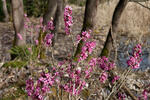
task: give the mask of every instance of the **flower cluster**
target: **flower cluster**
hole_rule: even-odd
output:
[[[65,27],[65,31],[67,35],[69,35],[71,30],[72,29],[70,29],[73,24],[72,12],[72,8],[70,6],[66,6],[64,12],[64,17]]]
[[[77,96],[79,95],[84,88],[88,86],[88,83],[85,81],[88,80],[92,75],[93,71],[95,68],[95,66],[99,66],[97,67],[103,71],[99,75],[99,80],[101,83],[105,83],[105,82],[108,78],[109,74],[107,73],[115,67],[115,63],[110,61],[104,56],[100,58],[93,58],[88,62],[88,66],[86,62],[85,68],[81,69],[83,67],[79,66],[83,64],[80,61],[87,59],[88,55],[92,53],[93,50],[96,46],[96,42],[92,41],[89,41],[89,40],[91,36],[91,30],[88,31],[84,31],[81,35],[77,35],[77,43],[78,43],[83,40],[84,44],[82,48],[81,47],[81,52],[79,55],[78,63],[77,61],[76,63],[71,59],[59,62],[57,66],[50,67],[50,69],[46,71],[49,71],[47,72],[42,72],[41,75],[35,83],[34,82],[32,78],[28,79],[26,82],[26,89],[28,96],[32,97],[33,100],[43,100],[47,93],[49,93],[51,87],[54,86],[58,87],[58,89],[60,88],[72,95]],[[52,39],[54,35],[50,32],[54,30],[53,18],[48,22],[46,26],[43,25],[43,19],[40,19],[40,25],[36,27],[41,30],[39,31],[44,34],[41,35],[45,35],[45,38],[41,42],[47,46],[50,46],[52,43]],[[133,68],[134,69],[139,67],[141,61],[140,56],[141,58],[141,45],[138,44],[133,50],[133,54],[127,62],[127,64]],[[72,9],[70,6],[66,6],[65,9],[64,13],[65,29],[66,34],[70,35],[71,31],[71,27],[73,23],[72,19]],[[148,91],[144,90],[142,94],[143,98],[146,100],[147,98]],[[120,78],[119,76],[114,76],[112,80],[112,84]],[[118,93],[118,96],[119,100],[121,100],[125,97],[122,93]],[[30,28],[28,27],[34,28],[25,23],[25,24],[26,29]],[[22,37],[19,33],[17,34],[20,40],[22,40]],[[29,20],[26,15],[25,16],[28,23],[30,21]],[[38,45],[39,40],[35,40],[36,44]],[[32,51],[31,48],[28,48],[29,51]]]
[[[100,68],[105,71],[107,71],[111,70],[115,67],[115,63],[114,62],[110,62],[107,57],[103,56],[102,58],[98,58],[98,62],[97,60],[99,67]]]
[[[102,72],[102,73],[99,78],[100,82],[103,83],[107,80],[108,76],[109,75],[105,72]]]
[[[86,83],[82,78],[81,76],[82,72],[81,68],[80,67],[73,69],[73,66],[72,65],[68,65],[68,68],[63,72],[67,72],[62,75],[65,75],[60,77],[64,77],[69,79],[68,81],[66,80],[67,81],[59,86],[62,88],[67,92],[73,95],[79,95],[83,88],[85,87]]]
[[[89,78],[92,71],[93,71],[93,67],[89,67],[89,69],[87,65],[85,72],[85,78]]]
[[[86,41],[91,37],[90,33],[93,31],[90,30],[88,31],[83,31],[81,35],[77,35],[77,37],[76,37],[78,44],[80,40]]]
[[[55,26],[54,28],[53,18],[51,18],[51,19],[47,24],[47,26],[46,26],[48,30],[52,30],[50,31],[54,30]]]
[[[96,66],[97,62],[97,58],[93,58],[89,61],[89,65],[92,67]]]
[[[42,73],[41,76],[37,81],[37,83],[35,87],[34,83],[32,79],[28,79],[26,82],[26,90],[28,94],[28,96],[31,96],[33,98],[31,99],[44,100],[44,97],[47,92],[50,91],[50,87],[54,84],[55,80],[55,76],[50,75],[52,74],[46,73]]]
[[[104,83],[105,81],[108,77],[107,73],[106,72],[106,71],[110,71],[111,70],[115,67],[115,63],[114,62],[110,62],[107,57],[103,56],[103,57],[97,59],[98,67],[102,69],[104,71],[100,77],[100,79],[99,77],[100,82]],[[114,81],[117,79],[112,80]]]
[[[141,58],[141,52],[142,54],[141,45],[140,44],[136,45],[136,46],[133,50],[133,54],[127,62],[128,66],[131,66],[132,69],[136,69],[140,67],[140,63],[142,59]]]
[[[52,39],[54,35],[50,33],[46,34],[44,41],[46,42],[44,42],[46,46],[50,46],[52,43]]]
[[[116,75],[117,76],[114,76],[113,80],[112,78],[112,83],[113,83],[119,79],[120,77]]]
[[[144,100],[147,100],[148,96],[147,98],[148,92],[147,90],[144,90],[142,93]]]
[[[93,41],[91,42],[84,43],[86,44],[82,47],[81,54],[78,60],[79,62],[86,59],[88,56],[88,54],[91,54],[93,50],[96,46],[96,42]]]

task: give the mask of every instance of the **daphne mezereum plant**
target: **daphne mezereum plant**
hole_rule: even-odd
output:
[[[59,91],[67,92],[69,94],[68,99],[69,100],[73,99],[72,98],[72,97],[78,100],[80,97],[81,92],[85,89],[89,87],[89,81],[92,77],[95,71],[96,71],[100,72],[98,73],[99,77],[95,80],[99,81],[100,84],[105,84],[106,82],[107,81],[112,83],[110,84],[113,84],[113,90],[110,94],[117,90],[127,76],[128,75],[128,71],[126,72],[121,76],[116,75],[112,77],[108,71],[112,71],[115,67],[116,66],[114,62],[109,61],[109,59],[104,56],[99,58],[92,58],[88,61],[86,60],[96,46],[96,42],[94,41],[90,41],[92,30],[88,30],[83,32],[82,33],[81,35],[77,35],[75,43],[72,43],[77,45],[81,40],[85,42],[82,48],[81,47],[81,52],[78,56],[78,60],[74,62],[73,58],[59,62],[55,60],[53,60],[55,64],[56,65],[49,66],[49,70],[48,70],[41,72],[40,76],[36,81],[34,77],[29,78],[26,82],[26,91],[28,95],[29,96],[34,100],[43,100],[52,92],[54,92],[50,90],[54,87],[57,87],[57,96],[59,100],[62,100],[63,96],[62,94],[60,95]],[[55,28],[53,23],[53,19],[50,20],[47,25],[44,26],[42,23],[42,18],[40,21],[40,25],[35,26],[37,30],[36,31],[37,33],[41,33],[42,37],[41,41],[39,40],[35,40],[33,41],[35,45],[43,45],[46,47],[51,47],[53,37],[54,37],[52,31]],[[127,62],[127,63],[130,68],[131,69],[135,69],[139,68],[141,60],[141,46],[139,43],[133,50],[133,54]],[[73,24],[72,12],[72,8],[70,6],[66,6],[64,10],[65,31],[67,35],[72,35],[71,32],[71,27]],[[31,24],[25,23],[25,26],[26,30],[27,30],[34,27]],[[125,97],[122,93],[118,92],[118,99],[121,100]],[[146,89],[143,93],[144,98],[148,97],[147,96],[147,92]],[[26,23],[30,21],[29,20],[25,14]],[[20,40],[22,37],[18,32],[18,36]],[[27,49],[32,53],[32,49]],[[111,81],[107,79],[111,77]],[[31,32],[32,35],[32,31],[27,31]],[[126,77],[122,77],[122,76],[126,76]]]

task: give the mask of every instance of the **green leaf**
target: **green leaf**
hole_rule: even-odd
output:
[[[29,62],[25,61],[19,61],[13,60],[15,61],[10,61],[3,64],[3,67],[9,67],[18,68],[16,67],[20,68],[28,65],[26,64]]]

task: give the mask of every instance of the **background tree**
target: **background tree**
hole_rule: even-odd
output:
[[[46,10],[43,16],[43,23],[44,25],[48,23],[48,22],[51,18],[52,16],[54,18],[55,17],[55,13],[57,8],[57,0],[48,0],[48,1],[47,5]]]
[[[9,14],[8,13],[6,0],[2,0],[3,4],[3,10],[5,17],[4,21],[7,21],[5,22],[9,21]]]
[[[113,46],[113,39],[116,39],[116,34],[117,36],[116,32],[119,21],[124,10],[129,0],[119,0],[119,1],[115,9],[112,17],[111,26],[108,33],[107,38],[105,42],[104,46],[100,55],[103,56],[109,56],[111,50]]]
[[[14,43],[13,45],[17,46],[22,45],[26,43],[26,36],[24,32],[24,13],[23,0],[11,0],[12,10],[13,20],[13,24],[15,32],[15,36]],[[16,35],[19,33],[22,37],[22,39],[18,39],[20,38]]]

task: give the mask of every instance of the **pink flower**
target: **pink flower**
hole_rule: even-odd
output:
[[[28,48],[29,51],[32,52],[32,48]]]
[[[118,76],[114,76],[113,81],[112,79],[112,83],[113,83],[121,77]]]
[[[21,34],[19,32],[17,35],[20,40],[23,40],[23,38]]]
[[[103,83],[107,80],[108,76],[106,72],[102,72],[101,76],[99,78],[100,82]]]
[[[73,24],[73,22],[72,18],[73,20],[72,15],[72,8],[70,6],[66,6],[65,8],[64,15],[65,27],[65,31],[67,35],[69,35],[71,30],[70,28]]]
[[[128,66],[129,66],[133,69],[136,69],[140,67],[140,63],[142,59],[141,58],[141,52],[142,54],[141,46],[139,43],[138,46],[137,44],[133,50],[133,54],[127,62]]]
[[[87,41],[88,38],[89,40],[91,31],[90,29],[87,33],[87,31],[82,32],[82,37],[83,41]]]
[[[144,100],[147,100],[148,91],[146,90],[145,89],[142,93]]]
[[[50,46],[52,43],[53,34],[49,34],[51,33],[47,34],[46,35],[44,41],[45,39],[45,42],[46,46]]]
[[[37,40],[35,40],[35,44],[38,45],[39,41]]]
[[[79,35],[77,35],[76,40],[77,38],[77,42],[78,44],[81,39],[81,36]]]
[[[92,67],[96,66],[97,62],[97,58],[92,58],[89,63],[90,66]]]
[[[27,14],[25,12],[24,17],[27,17]]]
[[[54,30],[55,26],[54,28],[53,18],[51,18],[51,19],[47,24],[47,29],[52,30],[50,31]]]
[[[115,67],[115,63],[109,61],[108,58],[107,59],[104,55],[102,58],[98,58],[97,60],[99,67],[100,68],[105,71],[110,70],[111,70]]]

